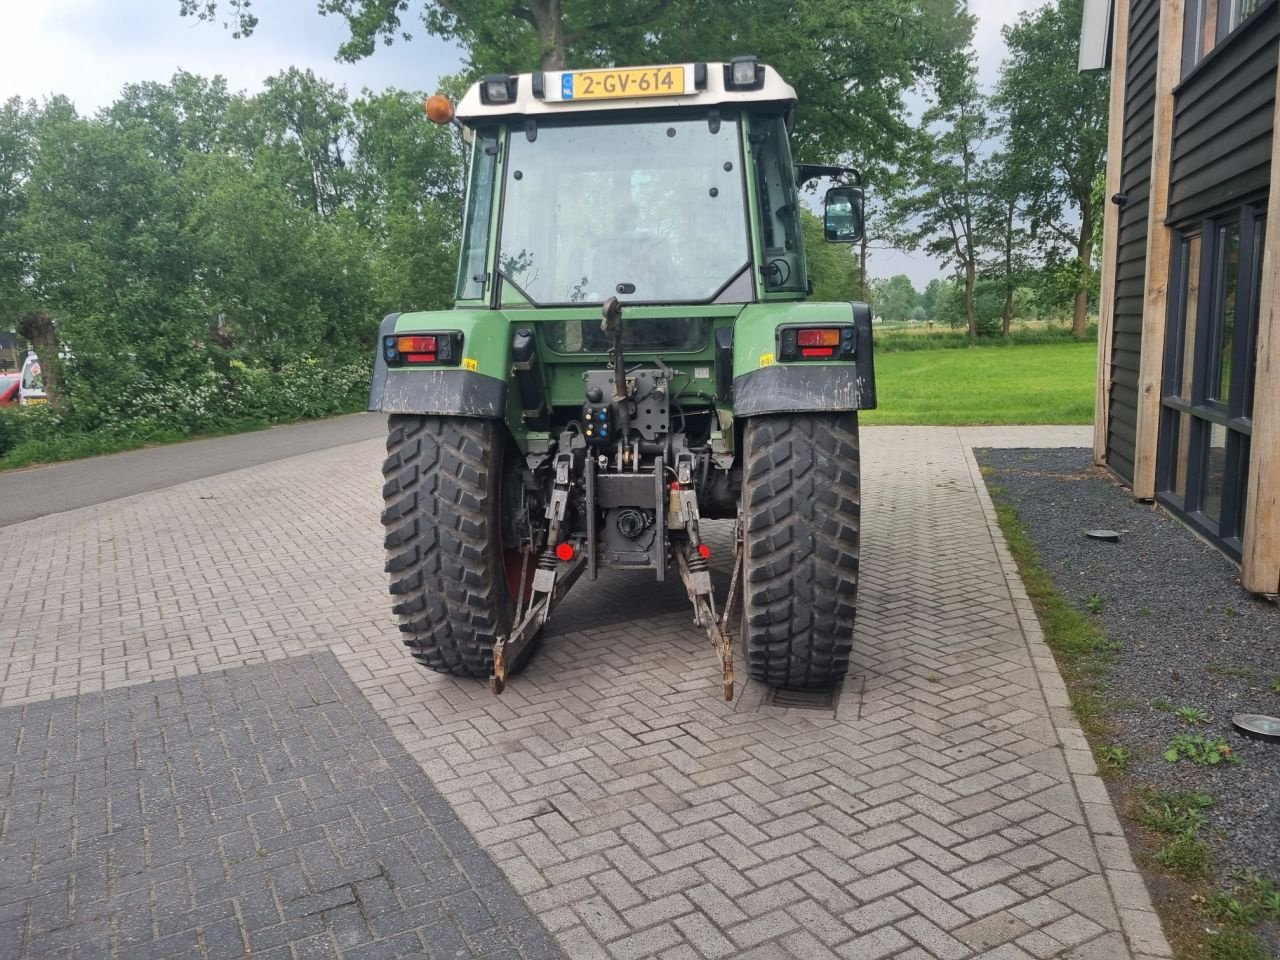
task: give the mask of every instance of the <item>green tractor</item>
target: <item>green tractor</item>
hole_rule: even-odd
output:
[[[798,189],[825,177],[824,239],[856,243],[864,230],[861,179],[855,169],[793,163],[789,144],[796,94],[772,68],[742,56],[727,62],[487,76],[456,107],[439,95],[426,102],[431,120],[456,124],[471,149],[456,306],[448,311],[392,314],[382,322],[369,409],[389,414],[383,520],[394,611],[411,655],[435,671],[489,679],[497,693],[528,656],[555,606],[579,578],[597,579],[602,569],[649,570],[660,580],[679,578],[720,659],[726,699],[733,699],[733,634],[740,634],[749,675],[773,687],[828,687],[844,678],[851,650],[858,579],[860,490],[858,411],[876,406],[870,309],[863,303],[809,301]],[[703,521],[736,519],[731,581],[717,613]]]

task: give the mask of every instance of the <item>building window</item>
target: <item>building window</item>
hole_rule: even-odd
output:
[[[1184,28],[1182,70],[1184,77],[1206,56],[1264,5],[1268,0],[1187,0],[1184,15]]]
[[[1260,8],[1263,0],[1230,0],[1231,11],[1227,26],[1227,32],[1233,30]]]
[[[1182,229],[1176,235],[1170,290],[1157,479],[1157,498],[1234,556],[1240,557],[1248,477],[1249,447],[1252,430],[1252,400],[1265,217],[1263,205],[1248,205],[1231,214]]]

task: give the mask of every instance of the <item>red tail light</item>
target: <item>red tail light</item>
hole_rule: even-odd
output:
[[[390,366],[441,365],[446,366],[457,366],[461,357],[463,338],[459,331],[416,334],[390,335],[383,337],[383,357]]]
[[[777,330],[777,359],[782,362],[802,360],[849,360],[854,358],[856,351],[856,330],[851,324],[842,326],[812,327],[784,326]]]
[[[801,329],[797,331],[797,342],[800,347],[834,347],[839,343],[840,333],[838,329],[828,328],[818,329]]]
[[[406,354],[429,353],[435,353],[437,349],[437,336],[402,336],[397,339],[397,348],[399,352]]]
[[[572,544],[568,542],[563,542],[557,545],[555,552],[558,559],[562,561],[569,561],[573,559],[575,554],[574,548]]]

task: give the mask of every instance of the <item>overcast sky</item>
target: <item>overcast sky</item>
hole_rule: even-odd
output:
[[[111,102],[126,83],[148,80],[167,81],[178,68],[202,75],[224,75],[232,89],[259,90],[262,80],[292,65],[310,69],[356,94],[363,88],[378,90],[388,87],[432,91],[439,76],[459,68],[457,51],[418,28],[412,41],[380,49],[371,57],[354,65],[335,62],[334,53],[346,34],[345,20],[316,14],[316,0],[254,0],[253,9],[262,21],[252,37],[235,41],[223,27],[178,17],[178,0],[0,0],[0,100],[15,95],[38,99],[57,93],[68,95],[85,114]],[[1045,0],[969,0],[978,22],[975,40],[983,86],[993,85],[1004,51],[1000,27]],[[906,272],[919,288],[941,271],[927,257],[874,250],[869,269],[874,277]]]

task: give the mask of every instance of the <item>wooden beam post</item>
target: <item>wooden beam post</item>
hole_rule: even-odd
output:
[[[1168,208],[1174,104],[1173,90],[1181,80],[1184,0],[1161,0],[1160,5],[1155,107],[1149,204],[1148,239],[1145,268],[1145,289],[1138,388],[1134,467],[1132,494],[1139,499],[1154,499],[1162,385],[1172,231],[1165,223]]]
[[[1280,594],[1280,302],[1280,183],[1280,74],[1278,70],[1276,107],[1273,120],[1267,223],[1262,268],[1254,389],[1253,416],[1242,560],[1242,585],[1253,593]]]
[[[1130,0],[1114,0],[1107,157],[1100,301],[1099,306],[1098,353],[1093,446],[1095,464],[1103,465],[1106,459],[1111,379],[1111,358],[1114,330],[1114,317],[1120,208],[1109,199],[1120,192],[1123,161],[1124,124]]]

